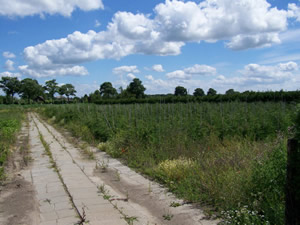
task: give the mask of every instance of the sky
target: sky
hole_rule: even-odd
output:
[[[76,87],[78,97],[94,92],[104,82],[111,82],[115,88],[125,87],[135,78],[139,78],[146,88],[146,94],[159,94],[174,93],[175,86],[184,86],[191,95],[195,88],[201,88],[205,91],[212,87],[220,94],[231,88],[237,91],[252,90],[256,91],[277,90],[300,90],[300,0],[205,0],[199,1],[161,0],[11,0],[0,0],[0,77],[6,76],[37,79],[41,85],[54,78],[60,84],[71,83]]]

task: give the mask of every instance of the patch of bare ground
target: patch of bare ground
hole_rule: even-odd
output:
[[[36,225],[38,218],[38,207],[37,202],[35,196],[35,191],[32,183],[28,182],[23,178],[22,174],[30,165],[31,159],[29,153],[29,141],[28,124],[24,122],[21,130],[18,136],[17,141],[7,161],[5,168],[6,180],[1,183],[0,188],[0,225]]]

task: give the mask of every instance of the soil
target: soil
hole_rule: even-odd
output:
[[[16,145],[14,148],[7,161],[5,171],[7,178],[0,186],[0,224],[5,225],[36,225],[39,217],[38,209],[38,205],[35,198],[35,192],[33,184],[27,181],[25,181],[21,174],[27,170],[30,165],[30,161],[28,145],[28,127],[23,123],[23,128],[18,136]]]

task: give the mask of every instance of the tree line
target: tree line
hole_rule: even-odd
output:
[[[0,96],[0,103],[10,104],[14,103],[21,104],[28,104],[37,102],[44,103],[54,103],[56,104],[77,102],[103,104],[121,104],[144,103],[165,103],[188,102],[215,102],[238,101],[250,102],[261,101],[280,101],[291,102],[293,101],[300,102],[300,91],[270,91],[262,92],[246,91],[241,93],[231,89],[227,90],[224,94],[218,94],[216,90],[212,88],[208,89],[206,94],[202,88],[196,88],[191,96],[188,91],[184,86],[177,86],[172,94],[168,94],[146,95],[145,92],[146,89],[139,78],[134,78],[124,90],[121,86],[118,91],[110,82],[105,82],[100,85],[99,89],[87,95],[86,93],[82,98],[76,97],[76,92],[75,87],[71,84],[58,85],[55,79],[50,80],[45,82],[45,85],[40,85],[36,79],[27,78],[20,80],[14,77],[2,77],[0,81],[0,87],[7,96]],[[15,98],[16,94],[21,98],[19,99]]]
[[[24,78],[26,79],[20,80],[15,77],[2,77],[0,81],[0,87],[7,96],[0,98],[0,103],[4,103],[8,104],[15,103],[20,103],[20,102],[29,104],[32,102],[52,102],[56,99],[55,94],[58,93],[61,99],[64,95],[69,103],[70,100],[70,96],[75,96],[76,90],[72,84],[64,84],[59,86],[55,79],[50,80],[45,82],[44,86],[39,84],[37,80],[29,78]],[[16,93],[20,96],[20,100],[15,98]]]

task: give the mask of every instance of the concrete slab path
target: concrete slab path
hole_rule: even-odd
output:
[[[29,128],[31,152],[33,160],[32,169],[23,172],[23,176],[35,186],[36,194],[39,203],[40,225],[70,225],[79,224],[102,225],[121,225],[125,224],[144,225],[158,224],[191,225],[197,224],[208,225],[216,224],[220,221],[206,219],[203,211],[183,202],[167,191],[168,190],[156,183],[147,179],[121,163],[121,162],[94,148],[90,147],[90,150],[94,152],[95,160],[89,160],[84,158],[79,148],[60,132],[40,118],[37,114],[31,112],[30,117],[30,130]],[[105,173],[98,168],[100,164],[105,164]],[[172,203],[178,203],[177,207],[172,207]]]

